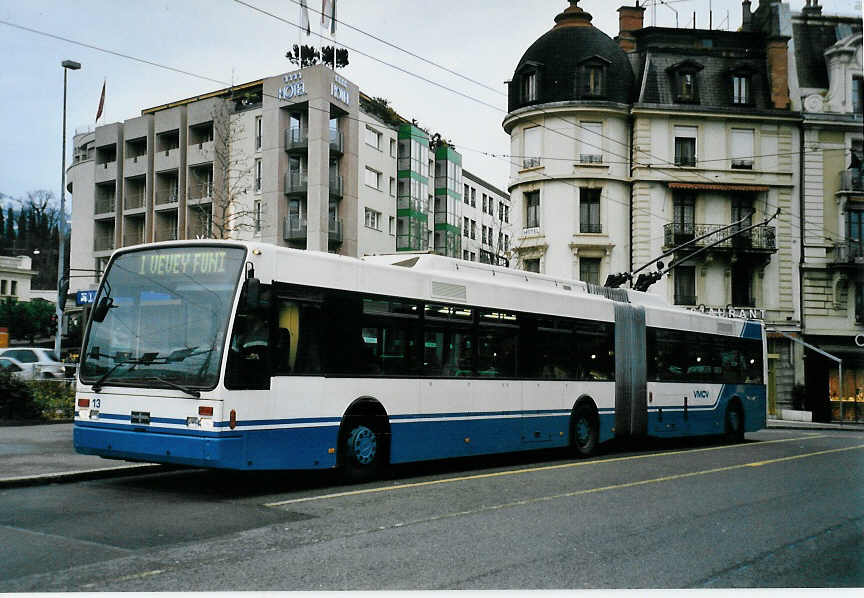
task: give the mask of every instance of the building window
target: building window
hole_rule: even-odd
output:
[[[695,268],[691,266],[679,266],[674,269],[674,303],[677,305],[696,305],[695,280]]]
[[[854,307],[855,311],[855,321],[859,324],[864,323],[864,283],[855,283],[854,299],[855,303]]]
[[[540,226],[540,191],[534,191],[525,194],[525,203],[526,209],[525,228],[534,228]]]
[[[540,261],[539,257],[534,259],[528,259],[524,260],[524,270],[528,272],[540,273]]]
[[[392,237],[396,235],[396,218],[390,215],[389,220],[389,233]]]
[[[482,196],[482,211],[483,213],[487,213],[487,197],[485,193],[483,193]]]
[[[698,73],[702,70],[703,66],[695,61],[690,60],[686,60],[670,67],[666,70],[670,75],[673,82],[674,96],[675,101],[679,103],[699,103],[698,82]]]
[[[587,283],[599,284],[600,274],[600,266],[601,258],[587,258],[583,257],[579,259],[580,280]]]
[[[382,214],[379,212],[371,209],[367,207],[365,210],[365,227],[377,230],[381,230],[381,218]]]
[[[262,126],[262,117],[258,115],[255,119],[255,151],[262,151],[262,141],[263,143],[262,134],[263,131]]]
[[[584,62],[580,67],[580,86],[579,95],[584,98],[599,98],[606,96],[606,74],[607,66],[611,62],[601,57],[595,56]]]
[[[520,93],[522,102],[532,102],[537,100],[537,86],[538,76],[536,70],[522,75]]]
[[[541,152],[541,129],[538,125],[534,127],[526,128],[524,131],[523,156],[523,168],[531,168],[541,166],[540,156]]]
[[[487,236],[487,227],[484,225],[482,225],[482,244],[486,245],[487,243],[488,245]]]
[[[733,306],[740,307],[755,307],[751,291],[752,281],[752,272],[748,267],[736,265],[732,267],[731,286],[731,297]]]
[[[577,135],[580,140],[580,147],[579,162],[585,164],[599,164],[603,162],[603,153],[602,123],[598,122],[579,122]]]
[[[746,74],[734,74],[732,77],[732,103],[738,105],[748,105],[751,103],[750,76]]]
[[[469,185],[465,184],[463,186],[464,189],[463,194],[463,201],[467,206],[470,202],[470,194]]]
[[[397,143],[395,139],[390,139],[389,143],[390,147],[390,153],[391,157],[396,158],[397,158]]]
[[[365,184],[370,187],[377,189],[380,189],[380,183],[381,173],[367,167],[366,166],[365,175]]]
[[[674,148],[675,154],[675,166],[696,166],[696,139],[697,127],[677,126],[675,128]]]
[[[10,283],[10,295],[13,296],[17,296],[18,294],[17,289],[18,283],[19,282],[15,280],[11,280]]]
[[[734,169],[752,169],[754,156],[754,129],[731,129],[731,167]]]
[[[263,174],[262,159],[256,159],[254,166],[255,170],[254,187],[254,191],[259,194],[262,190],[263,178]]]
[[[470,204],[472,207],[476,207],[476,190],[475,188],[471,188],[471,197]]]
[[[504,239],[504,248],[505,252],[510,250],[510,246],[509,239],[509,235],[505,234]]]
[[[469,218],[465,217],[463,217],[463,236],[467,238],[469,237],[470,229]]]
[[[852,209],[847,202],[846,217],[846,236],[850,258],[857,258],[864,257],[864,209]]]
[[[467,250],[463,250],[462,260],[468,261],[470,258],[469,251]]]
[[[509,215],[509,206],[505,206],[505,222],[508,223],[510,222]]]
[[[695,197],[691,194],[676,194],[673,199],[673,224],[674,235],[673,240],[668,244],[671,246],[677,246],[693,239],[694,231]]]
[[[864,79],[858,75],[852,78],[852,110],[854,114],[862,114],[864,111]]]
[[[365,138],[366,144],[380,151],[381,149],[381,133],[372,128],[367,125],[366,130]]]
[[[580,188],[579,200],[580,202],[580,233],[601,233],[602,229],[600,221],[600,203],[601,189]]]
[[[7,293],[7,282],[6,280],[2,280],[1,282],[0,280],[0,295],[6,295]]]
[[[471,219],[470,226],[470,238],[474,240],[476,240],[476,221],[472,220]]]
[[[390,194],[392,197],[396,197],[396,180],[394,177],[390,177],[389,180],[389,186]]]

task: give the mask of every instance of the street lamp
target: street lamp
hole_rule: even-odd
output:
[[[64,76],[63,93],[62,134],[61,160],[60,218],[58,228],[59,248],[57,286],[58,292],[56,309],[57,321],[57,329],[55,333],[54,353],[60,358],[61,348],[63,312],[68,284],[64,285],[65,245],[65,229],[66,225],[65,212],[65,160],[66,138],[66,108],[67,86],[67,70],[80,70],[81,64],[71,60],[64,60],[61,64]]]

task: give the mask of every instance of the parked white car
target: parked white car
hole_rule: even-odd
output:
[[[10,348],[0,349],[0,358],[5,357],[14,359],[31,372],[28,378],[61,378],[65,377],[65,371],[64,364],[60,362],[53,350],[40,347],[16,347]]]
[[[25,380],[33,379],[33,364],[23,364],[14,358],[6,357],[0,357],[0,370],[9,373],[14,378]]]

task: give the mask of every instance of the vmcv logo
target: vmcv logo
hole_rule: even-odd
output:
[[[709,398],[709,392],[706,390],[694,390],[694,398],[699,399],[705,399]]]

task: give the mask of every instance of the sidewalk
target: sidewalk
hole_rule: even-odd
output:
[[[11,426],[0,426],[0,488],[35,485],[93,479],[158,471],[166,466],[107,460],[99,457],[77,454],[73,447],[73,423],[60,423],[54,424]],[[769,419],[766,426],[771,429],[842,430],[864,432],[864,424],[844,423],[818,423],[776,420]]]
[[[99,457],[79,454],[73,449],[73,423],[59,423],[53,424],[10,426],[0,426],[0,489],[6,487],[34,485],[106,477],[156,469],[162,466],[103,459]]]

